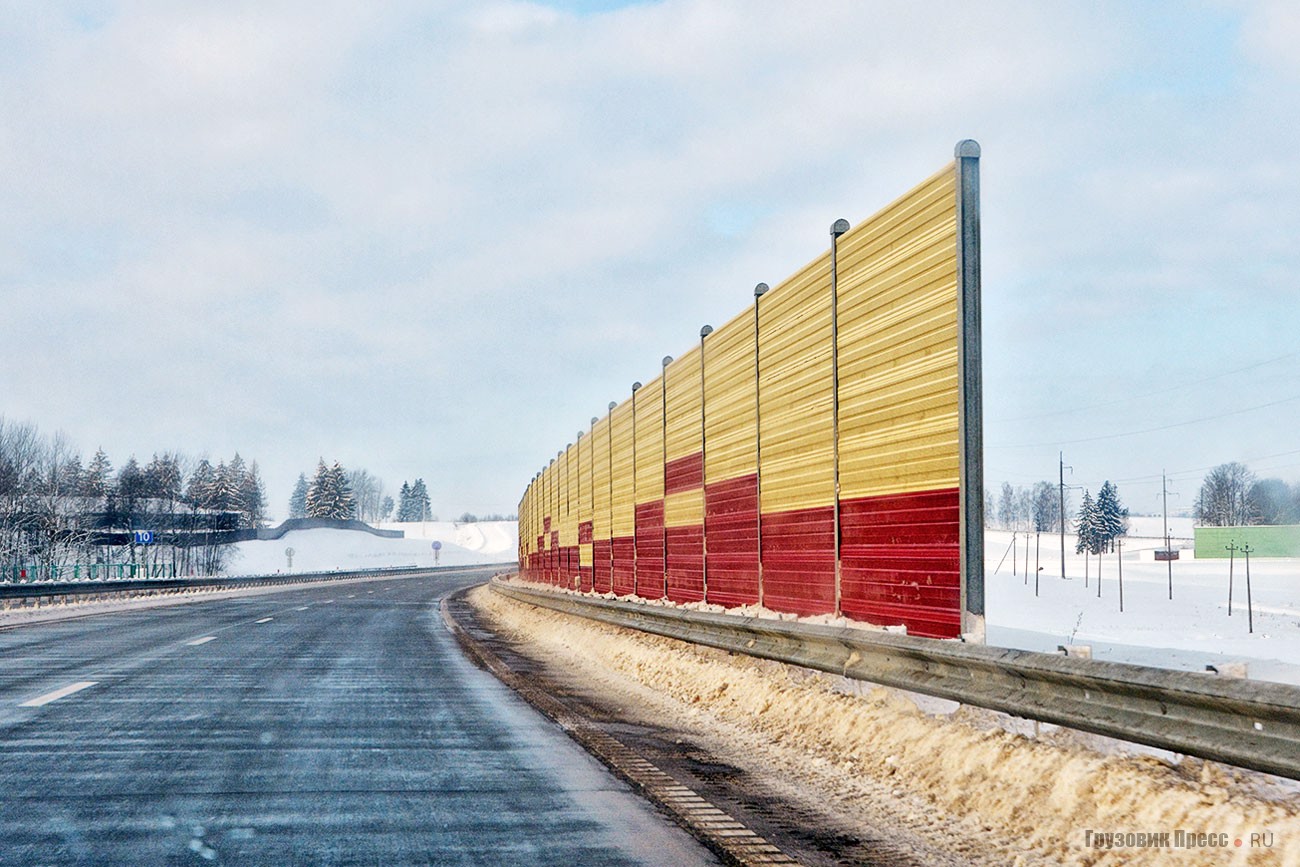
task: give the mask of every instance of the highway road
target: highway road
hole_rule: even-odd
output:
[[[467,569],[424,578],[327,585],[264,595],[230,597],[165,608],[119,612],[0,631],[0,865],[16,864],[307,864],[660,865],[717,864],[713,856],[668,822],[509,690],[465,660],[439,618],[437,602],[446,594],[487,577]]]

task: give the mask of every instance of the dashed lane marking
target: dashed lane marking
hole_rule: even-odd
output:
[[[295,609],[297,611],[305,611],[309,609],[309,606],[303,606]]]
[[[84,681],[71,684],[54,691],[21,703],[19,707],[40,707],[95,685],[99,682],[93,681]]]
[[[255,624],[263,624],[269,622],[275,619],[272,617],[266,617],[255,621]]]
[[[216,639],[216,636],[210,635],[186,642],[187,646],[198,646],[212,641]]]

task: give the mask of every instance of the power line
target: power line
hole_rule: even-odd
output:
[[[1133,394],[1123,398],[1089,406],[1075,407],[997,420],[1005,423],[1032,420],[1107,408],[1115,405],[1134,401],[1193,387],[1291,358],[1300,356],[1300,352],[1294,352],[1257,362],[1247,366],[1209,376],[1202,379],[1143,393]]]
[[[1001,445],[986,445],[986,448],[1030,448],[1085,443],[1119,438],[1166,430],[1233,416],[1252,411],[1288,403],[1300,399],[1300,395],[1295,395],[1290,397],[1228,412],[1140,430],[1069,440],[1057,440],[1044,442]]]
[[[1243,463],[1268,460],[1275,458],[1300,454],[1300,449],[1275,454],[1238,459]],[[1170,471],[1170,477],[1184,474],[1201,472],[1212,469],[1220,464]],[[1113,480],[1117,483],[1131,483],[1157,480],[1162,477],[1158,475],[1152,475]],[[1283,469],[1288,468],[1285,466],[1272,469]]]

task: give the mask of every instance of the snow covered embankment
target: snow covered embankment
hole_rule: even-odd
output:
[[[1292,786],[1271,784],[1268,778],[1187,759],[1177,768],[1153,757],[1105,754],[1088,745],[1096,740],[1059,728],[1032,738],[1005,730],[995,714],[970,708],[939,716],[927,714],[899,692],[840,681],[800,669],[625,630],[518,603],[479,587],[470,599],[501,631],[523,642],[526,649],[579,681],[617,695],[623,707],[689,734],[718,755],[814,809],[829,812],[863,834],[892,836],[930,864],[945,861],[999,864],[1178,865],[1219,864],[1300,865],[1300,808]],[[1230,842],[1256,832],[1273,832],[1273,848],[1188,849],[1184,848],[1106,849],[1090,847],[1087,832],[1171,832],[1179,830],[1223,833]]]

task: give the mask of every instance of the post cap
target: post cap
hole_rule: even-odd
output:
[[[836,220],[832,225],[830,229],[830,233],[833,237],[837,237],[849,231],[850,225],[848,221],[842,218]]]
[[[958,158],[979,158],[981,155],[981,149],[978,142],[972,139],[965,139],[958,142],[955,147],[955,156]]]

